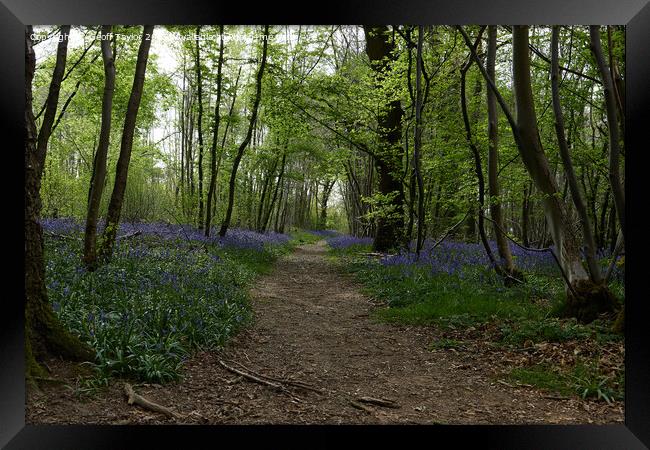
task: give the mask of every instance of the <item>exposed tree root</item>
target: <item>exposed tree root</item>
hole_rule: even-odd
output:
[[[568,293],[565,314],[570,317],[575,317],[582,323],[589,323],[596,319],[600,314],[607,313],[613,313],[616,309],[618,302],[606,285],[602,284],[596,284],[588,280],[581,280],[573,284],[571,292]]]
[[[174,418],[179,419],[183,417],[181,415],[168,408],[148,400],[135,392],[132,387],[129,383],[125,383],[124,386],[125,393],[127,397],[127,403],[130,405],[135,404],[149,410],[161,413]]]

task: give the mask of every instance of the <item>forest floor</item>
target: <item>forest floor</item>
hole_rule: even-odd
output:
[[[52,377],[61,383],[44,383],[41,390],[28,393],[27,423],[142,424],[170,423],[231,424],[531,424],[623,423],[623,401],[607,402],[554,395],[506,378],[518,353],[488,345],[481,338],[465,340],[461,348],[432,348],[432,344],[443,338],[442,331],[432,326],[409,326],[384,323],[374,319],[373,312],[380,306],[361,292],[361,287],[350,274],[343,274],[327,257],[327,245],[322,241],[299,246],[293,253],[280,257],[273,272],[260,278],[251,293],[254,316],[253,323],[231,340],[223,350],[197,353],[184,365],[182,381],[162,385],[134,384],[137,393],[180,414],[178,419],[126,404],[124,380],[113,379],[107,387],[90,396],[79,396],[70,388],[79,382],[80,366],[54,360],[47,362]],[[227,366],[266,381],[260,382],[237,374],[223,366]],[[364,401],[364,397],[387,400],[385,407]]]

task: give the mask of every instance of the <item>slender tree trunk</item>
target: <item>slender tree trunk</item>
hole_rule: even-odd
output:
[[[617,214],[623,235],[625,238],[625,202],[624,191],[620,180],[619,165],[620,153],[619,134],[617,110],[614,86],[611,74],[606,65],[602,50],[600,36],[600,27],[596,25],[590,26],[591,50],[597,63],[603,83],[607,114],[607,118],[609,133],[609,177]]]
[[[279,188],[283,180],[284,173],[285,169],[286,157],[286,146],[283,154],[280,172],[278,176],[277,180],[271,200],[266,213],[262,222],[261,232],[265,232],[267,228],[270,217],[272,213],[277,196]]]
[[[523,162],[539,190],[544,195],[543,202],[546,218],[561,266],[570,285],[567,305],[569,314],[574,315],[583,321],[587,322],[596,318],[598,313],[613,310],[614,304],[611,293],[603,286],[597,286],[584,269],[575,235],[564,206],[558,197],[558,190],[540,141],[533,99],[530,74],[530,61],[528,31],[528,26],[513,26],[513,80],[517,113],[517,127],[520,139],[519,149]]]
[[[521,232],[521,236],[522,242],[524,246],[528,247],[530,246],[529,235],[530,213],[530,191],[528,186],[524,186],[522,203]]]
[[[319,229],[325,229],[327,225],[327,211],[329,198],[332,190],[337,180],[333,180],[330,182],[326,182],[323,188],[320,214],[319,221]]]
[[[388,199],[377,220],[375,237],[373,243],[373,250],[380,252],[384,252],[404,244],[404,195],[400,178],[403,155],[403,151],[399,143],[401,136],[401,122],[403,111],[399,100],[392,100],[382,107],[378,118],[380,147],[376,154],[375,161],[377,167],[379,182],[379,192]],[[394,42],[389,39],[389,31],[387,27],[376,27],[364,26],[366,45],[366,52],[370,60],[375,76],[376,86],[381,87],[391,62],[395,57],[393,53],[395,47]]]
[[[219,54],[217,66],[217,94],[215,106],[213,136],[211,146],[211,173],[207,201],[205,231],[205,236],[209,237],[211,231],[212,213],[212,207],[216,190],[217,170],[217,157],[216,152],[220,121],[220,107],[222,88],[222,77],[223,55],[224,48],[223,43],[223,32],[224,26],[220,25],[219,29],[220,37],[220,41]]]
[[[112,27],[111,25],[103,25],[101,35],[101,47],[104,66],[105,83],[102,104],[102,114],[99,144],[95,155],[89,195],[84,242],[84,263],[89,271],[95,270],[97,266],[97,251],[96,246],[97,224],[103,189],[107,171],[107,159],[110,137],[113,98],[115,82],[115,68],[113,56],[109,39]]]
[[[264,214],[265,209],[264,208],[266,202],[267,194],[271,180],[274,176],[278,161],[277,158],[274,161],[272,166],[264,180],[257,212],[256,229],[261,232],[262,231],[262,222]]]
[[[552,27],[552,39],[551,46],[552,48],[551,67],[552,100],[555,117],[555,128],[559,146],[559,150],[565,170],[566,180],[569,187],[572,199],[581,222],[585,247],[585,255],[591,278],[596,283],[601,283],[602,279],[601,271],[596,256],[596,248],[591,225],[585,204],[579,189],[571,158],[565,136],[564,118],[560,101],[559,84],[559,26]]]
[[[488,186],[490,215],[493,222],[493,229],[502,268],[508,273],[512,274],[515,270],[508,240],[501,230],[505,230],[504,222],[501,207],[500,194],[498,178],[498,114],[495,94],[488,88],[486,88],[488,120]],[[488,30],[487,69],[488,75],[492,81],[496,83],[495,72],[497,29],[495,25],[489,25]],[[517,278],[522,277],[519,272]]]
[[[142,95],[146,68],[154,25],[145,25],[143,31],[137,59],[133,84],[127,107],[119,155],[116,168],[115,180],[107,215],[105,227],[102,238],[102,245],[99,252],[101,260],[105,260],[111,258],[125,194],[130,159],[134,136],[136,121]]]
[[[203,132],[202,128],[203,116],[203,101],[202,78],[202,73],[200,55],[200,32],[201,26],[199,25],[196,30],[196,43],[195,64],[197,80],[198,111],[197,126],[199,150],[198,161],[198,229],[202,231],[204,220],[203,187]]]
[[[424,223],[425,219],[424,202],[424,184],[421,171],[421,153],[422,131],[422,90],[421,86],[422,68],[423,61],[422,58],[422,47],[423,43],[424,27],[420,25],[418,28],[418,38],[416,62],[416,99],[415,114],[416,118],[414,142],[414,166],[417,184],[418,194],[418,217],[417,230],[416,253],[419,258],[424,239]]]
[[[43,370],[35,360],[49,353],[73,360],[94,360],[93,351],[63,327],[56,317],[48,300],[45,279],[44,246],[42,228],[40,224],[41,206],[40,189],[49,138],[58,103],[60,87],[66,65],[68,38],[70,26],[61,27],[54,72],[49,88],[47,103],[43,122],[38,134],[33,111],[32,85],[36,60],[31,37],[33,30],[31,26],[25,28],[25,134],[25,214],[24,218],[25,238],[25,351],[26,375],[30,383],[34,381],[33,377],[44,375]]]
[[[480,153],[472,137],[471,128],[469,117],[467,110],[466,91],[466,75],[472,63],[471,59],[461,68],[461,86],[460,90],[461,102],[461,109],[464,125],[466,132],[466,138],[474,159],[475,172],[477,177],[478,191],[479,195],[478,216],[478,229],[480,238],[489,259],[495,270],[499,271],[499,267],[493,254],[485,233],[484,218],[484,207],[485,183],[482,168]],[[475,49],[480,42],[480,36],[482,29],[473,48]]]
[[[223,237],[226,233],[230,224],[234,200],[235,189],[237,170],[246,148],[250,142],[253,128],[257,119],[258,109],[261,98],[262,80],[266,62],[269,30],[269,26],[265,24],[264,31],[263,45],[262,52],[262,57],[256,79],[256,93],[252,108],[251,116],[247,133],[239,148],[234,160],[229,183],[229,191],[228,204],[224,221],[218,234]]]
[[[483,67],[465,31],[459,26],[458,28],[485,78],[488,82],[511,126],[518,149],[525,166],[536,186],[543,196],[543,203],[546,221],[549,228],[563,275],[567,283],[568,295],[566,306],[566,313],[575,317],[584,322],[593,321],[600,312],[611,312],[614,308],[614,298],[606,286],[594,283],[583,267],[574,231],[568,219],[566,211],[560,200],[558,190],[540,140],[531,86],[528,26],[513,26],[513,82],[517,115],[516,122],[503,98]]]

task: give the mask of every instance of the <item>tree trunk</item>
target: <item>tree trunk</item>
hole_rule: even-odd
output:
[[[329,198],[334,185],[337,180],[332,180],[331,183],[326,181],[326,182],[323,188],[321,204],[321,208],[319,222],[319,228],[324,230],[327,225],[327,210]]]
[[[501,208],[500,193],[498,179],[498,114],[495,94],[488,88],[486,89],[487,101],[488,123],[488,186],[490,215],[493,222],[493,229],[500,258],[501,267],[508,273],[512,274],[515,270],[511,253],[508,241],[502,230],[505,230],[503,216]],[[497,28],[495,25],[489,25],[488,30],[487,72],[492,81],[495,82],[495,71]],[[521,277],[520,272],[516,278]]]
[[[226,233],[230,224],[234,200],[235,187],[237,170],[246,148],[251,140],[252,132],[254,126],[257,118],[259,104],[261,99],[262,79],[266,63],[268,38],[269,30],[269,25],[265,25],[262,52],[262,57],[259,69],[257,73],[256,82],[256,93],[252,108],[251,116],[246,136],[240,145],[234,160],[229,183],[229,194],[226,215],[218,234],[223,237]]]
[[[198,229],[202,231],[204,218],[203,203],[203,133],[202,129],[203,115],[202,74],[200,56],[200,31],[201,27],[199,24],[196,31],[196,42],[195,65],[197,80],[198,112],[197,125],[199,149],[198,162],[198,204],[199,208],[198,213]]]
[[[404,196],[400,177],[403,150],[399,144],[401,136],[401,119],[404,114],[399,100],[392,100],[382,107],[378,118],[380,147],[376,153],[375,162],[378,171],[379,185],[379,191],[386,199],[377,220],[375,237],[373,243],[373,250],[379,252],[386,252],[404,244]],[[389,31],[386,26],[376,27],[364,26],[367,54],[374,72],[376,85],[380,88],[391,63],[396,58],[393,54],[394,44],[388,37]]]
[[[40,190],[44,164],[53,118],[57,108],[60,86],[65,68],[67,53],[69,26],[63,26],[60,33],[61,39],[58,45],[56,62],[53,76],[50,85],[44,120],[38,135],[33,111],[32,86],[35,69],[35,56],[31,36],[33,32],[31,25],[25,28],[25,134],[25,214],[24,218],[25,238],[25,339],[26,377],[32,383],[33,377],[43,375],[43,369],[35,361],[49,353],[73,360],[94,360],[93,351],[64,328],[55,315],[48,300],[45,279],[44,246],[42,228],[40,224],[41,203]]]
[[[102,238],[102,245],[100,249],[100,259],[105,260],[109,259],[112,255],[123,203],[134,136],[136,121],[142,95],[146,68],[154,25],[145,25],[143,31],[136,64],[134,79],[129,100],[127,106],[126,114],[122,136],[119,156],[117,162],[115,180],[112,194],[108,209],[105,227]]]
[[[416,253],[419,259],[420,252],[424,241],[425,212],[424,209],[424,185],[421,168],[421,153],[422,131],[422,109],[423,105],[421,83],[423,59],[422,58],[422,47],[423,43],[424,27],[420,25],[418,28],[418,38],[416,62],[416,93],[415,116],[416,120],[414,142],[414,168],[417,182],[418,214],[416,248]]]
[[[277,180],[271,200],[266,213],[262,222],[261,232],[265,232],[267,228],[269,221],[271,215],[274,207],[275,202],[277,198],[278,190],[282,182],[284,174],[285,169],[286,157],[286,146],[283,154],[280,172],[278,176]]]
[[[477,179],[479,197],[478,214],[478,227],[479,235],[487,256],[496,271],[499,272],[499,267],[497,264],[486,236],[484,224],[484,197],[485,185],[480,154],[479,150],[473,140],[470,122],[467,109],[466,94],[466,76],[467,72],[471,66],[472,60],[470,59],[461,69],[461,85],[460,90],[461,110],[466,134],[466,138],[474,159],[475,172]],[[482,29],[473,48],[475,49],[480,42],[480,36]]]
[[[212,206],[216,189],[217,171],[217,157],[216,152],[219,129],[220,121],[220,107],[222,88],[222,77],[223,55],[224,48],[223,43],[223,25],[219,26],[220,40],[219,54],[217,66],[217,94],[215,108],[215,113],[213,135],[211,146],[211,174],[209,186],[206,211],[205,236],[209,238],[212,219]]]
[[[530,191],[528,186],[524,186],[522,203],[521,232],[521,236],[522,242],[525,247],[530,247],[529,234],[530,212]]]
[[[569,187],[572,199],[581,222],[585,247],[585,255],[591,278],[597,284],[601,283],[602,279],[601,272],[596,255],[596,248],[591,225],[585,204],[579,189],[571,158],[569,152],[569,148],[565,136],[564,118],[560,102],[559,85],[559,26],[552,27],[552,35],[551,50],[552,52],[551,63],[552,100],[555,117],[555,128],[559,146],[559,150],[565,170],[566,180]]]
[[[625,238],[625,202],[624,191],[620,180],[619,165],[620,153],[619,134],[617,110],[613,80],[611,74],[606,65],[601,47],[600,36],[600,27],[596,25],[590,26],[591,50],[596,60],[603,83],[607,114],[607,118],[609,133],[609,177],[617,214],[623,235]]]
[[[102,105],[102,114],[99,144],[95,155],[89,193],[88,207],[84,240],[84,263],[89,271],[95,270],[97,266],[97,251],[96,247],[97,225],[101,200],[107,171],[107,159],[110,137],[113,97],[115,82],[115,66],[109,38],[112,29],[112,25],[103,25],[101,34],[101,47],[104,66],[105,81]]]
[[[544,195],[543,205],[547,222],[563,272],[569,284],[567,307],[567,313],[585,322],[593,321],[600,312],[611,312],[614,307],[613,298],[607,287],[595,284],[583,267],[576,237],[567,216],[565,208],[560,200],[558,190],[540,141],[531,85],[528,26],[513,26],[513,81],[517,114],[517,128],[519,135],[519,149],[522,159],[538,190]]]

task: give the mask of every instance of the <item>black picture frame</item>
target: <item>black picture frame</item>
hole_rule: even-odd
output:
[[[588,0],[569,2],[565,0],[456,0],[358,1],[332,0],[314,5],[295,5],[267,2],[255,5],[248,2],[168,0],[164,1],[92,0],[2,0],[0,7],[0,42],[1,114],[4,127],[0,176],[3,183],[3,201],[13,200],[12,204],[3,208],[10,231],[2,236],[5,283],[0,295],[2,300],[0,338],[0,445],[9,449],[36,448],[132,448],[194,448],[196,439],[207,439],[211,447],[224,443],[224,438],[236,439],[239,443],[262,436],[266,443],[286,447],[294,441],[303,441],[299,447],[329,447],[353,437],[362,439],[367,447],[376,443],[404,447],[410,439],[419,440],[430,446],[446,441],[455,448],[471,442],[479,448],[638,449],[650,447],[650,372],[649,330],[642,259],[646,253],[642,224],[644,205],[644,155],[650,148],[644,132],[649,123],[650,95],[650,5],[647,0]],[[25,426],[24,338],[24,264],[21,237],[25,235],[18,211],[23,208],[23,156],[19,149],[24,147],[24,25],[112,23],[113,24],[213,24],[312,24],[389,23],[432,24],[626,24],[626,149],[626,188],[628,224],[626,250],[626,389],[624,425],[526,426],[397,426],[387,427],[355,426],[63,426]]]

